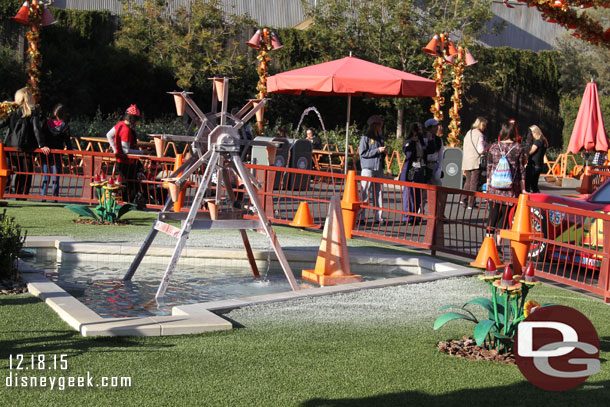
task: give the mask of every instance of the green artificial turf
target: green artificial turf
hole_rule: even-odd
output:
[[[610,307],[594,299],[555,288],[542,286],[531,297],[541,302],[551,302],[574,307],[589,317],[598,331],[601,342],[602,372],[590,378],[583,386],[566,392],[554,393],[539,390],[527,382],[516,367],[479,361],[467,361],[440,353],[435,347],[437,341],[456,338],[472,333],[472,325],[464,322],[451,323],[437,332],[432,329],[433,319],[422,319],[415,315],[405,315],[404,322],[385,324],[382,319],[373,324],[283,322],[265,318],[239,321],[244,327],[223,332],[175,337],[145,338],[82,338],[61,321],[51,309],[30,295],[0,296],[0,368],[2,383],[0,387],[0,404],[8,406],[92,406],[96,405],[137,406],[425,406],[431,405],[446,406],[595,406],[610,405],[610,371],[607,360],[610,353]],[[96,381],[102,376],[130,376],[133,384],[128,388],[74,388],[59,390],[6,387],[9,354],[42,354],[50,359],[55,355],[67,354],[68,370],[23,371],[11,373],[53,377],[90,374]],[[464,301],[471,299],[472,294],[464,293]]]
[[[14,217],[16,221],[29,236],[67,236],[79,241],[108,242],[125,241],[139,244],[145,238],[157,216],[157,211],[130,211],[120,219],[130,222],[128,225],[98,225],[78,223],[73,222],[80,216],[65,208],[65,204],[33,201],[20,201],[8,200],[7,215]],[[291,227],[274,225],[274,229],[281,240],[289,242],[285,247],[318,249],[320,243],[321,235],[321,230],[307,230]],[[207,245],[211,247],[228,247],[227,241],[236,241],[235,247],[243,247],[237,231],[231,230],[193,230],[190,235],[191,244]],[[412,249],[405,246],[386,244],[382,242],[363,239],[348,239],[348,247],[358,247],[365,254],[367,247],[379,254],[413,253]],[[266,238],[256,232],[248,232],[252,239],[258,239],[265,242],[262,247],[271,250]],[[181,225],[176,221],[175,226]],[[202,240],[208,244],[201,244]],[[169,243],[174,244],[173,240]]]

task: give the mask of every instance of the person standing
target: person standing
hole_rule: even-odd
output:
[[[53,110],[53,117],[49,118],[43,126],[43,131],[48,148],[59,150],[62,149],[68,149],[71,144],[70,137],[70,129],[66,120],[66,112],[63,104],[57,104]],[[42,162],[42,169],[43,173],[48,174],[50,169],[52,174],[59,174],[63,173],[62,154],[53,154]],[[56,197],[59,196],[59,176],[53,176],[53,184],[52,195]],[[42,186],[41,195],[46,195],[50,177],[49,175],[44,175]]]
[[[517,134],[515,124],[508,122],[503,124],[498,137],[499,141],[491,145],[488,151],[487,170],[487,192],[496,195],[515,198],[519,196],[522,192],[526,192],[525,187],[525,154],[521,145],[516,142]],[[509,209],[513,205],[507,205],[501,202],[495,201],[490,209],[489,222],[489,226],[498,230],[506,226],[505,219]],[[506,187],[502,188],[494,187],[492,180],[493,174],[497,167],[502,157],[506,157],[510,168],[511,183]],[[500,235],[496,236],[497,244],[500,248]]]
[[[127,183],[127,195],[129,200],[136,204],[138,209],[143,209],[145,205],[145,198],[139,191],[137,181],[139,176],[138,165],[138,161],[127,156],[127,154],[143,155],[143,152],[137,148],[137,139],[135,129],[140,119],[141,114],[136,105],[132,104],[126,111],[123,120],[119,121],[114,127],[115,132],[114,139],[116,158],[120,172]]]
[[[21,195],[28,195],[30,191],[32,179],[32,174],[34,170],[34,157],[33,153],[36,148],[40,148],[43,154],[48,155],[50,150],[46,145],[41,129],[40,114],[36,106],[35,101],[32,95],[25,87],[16,91],[15,96],[15,102],[17,105],[17,109],[4,119],[0,121],[0,128],[8,126],[9,128],[3,143],[8,147],[13,147],[20,151],[11,153],[11,162],[13,166],[12,170],[15,174],[13,188],[13,193]]]
[[[431,119],[426,120],[425,125],[426,132],[425,136],[426,152],[426,179],[429,184],[440,186],[441,184],[442,170],[442,151],[443,147],[441,123],[432,117]]]
[[[466,174],[466,181],[464,186],[464,190],[477,191],[481,172],[480,167],[485,148],[485,139],[484,132],[487,125],[487,120],[482,117],[477,117],[471,128],[464,137],[463,162],[462,167]],[[460,204],[472,210],[475,206],[475,200],[474,196],[461,195]]]
[[[367,121],[368,129],[365,135],[361,138],[358,151],[362,170],[360,174],[364,177],[382,178],[386,152],[383,136],[383,119],[378,115],[372,115]],[[379,208],[376,212],[374,220],[376,222],[383,223],[382,212],[383,202],[381,185],[379,182],[365,181],[361,181],[361,200]]]
[[[538,185],[540,174],[542,173],[546,151],[548,147],[548,141],[540,129],[536,124],[529,127],[533,141],[528,153],[528,161],[526,169],[526,173],[525,188],[527,192],[539,193],[540,191]]]
[[[405,156],[399,180],[417,183],[425,183],[425,146],[423,143],[423,131],[421,123],[412,123],[409,128],[406,141],[403,147],[403,152]],[[402,204],[403,212],[418,213],[420,209],[422,200],[422,190],[412,187],[405,187],[403,191],[403,197]],[[403,221],[413,224],[417,218],[411,215],[403,215]]]

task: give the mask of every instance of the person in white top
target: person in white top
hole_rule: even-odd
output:
[[[477,117],[471,128],[465,136],[463,144],[463,157],[462,168],[465,172],[466,176],[466,181],[464,186],[464,190],[477,191],[481,172],[481,160],[485,151],[485,137],[483,133],[487,125],[487,120],[483,117]],[[470,196],[462,195],[460,199],[460,204],[471,209],[475,207],[475,196]]]

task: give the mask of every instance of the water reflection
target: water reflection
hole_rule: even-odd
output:
[[[57,283],[102,317],[127,317],[159,315],[170,315],[172,306],[289,291],[290,287],[281,271],[270,271],[265,280],[253,278],[250,269],[218,266],[196,266],[180,265],[174,273],[165,297],[157,302],[154,297],[165,269],[164,265],[142,265],[131,281],[124,281],[120,278],[129,267],[129,263],[115,263],[100,265],[93,263],[68,263],[40,262],[33,265],[43,269],[48,278]],[[308,283],[300,282],[304,289],[314,286]]]

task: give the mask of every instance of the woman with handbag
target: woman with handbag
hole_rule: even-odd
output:
[[[464,139],[463,160],[462,167],[466,175],[466,181],[464,186],[464,190],[477,191],[481,172],[481,161],[484,157],[485,145],[485,138],[483,133],[487,125],[487,120],[483,117],[477,117],[471,128],[466,134]],[[460,204],[472,210],[475,206],[475,196],[470,196],[462,195],[460,199]]]

